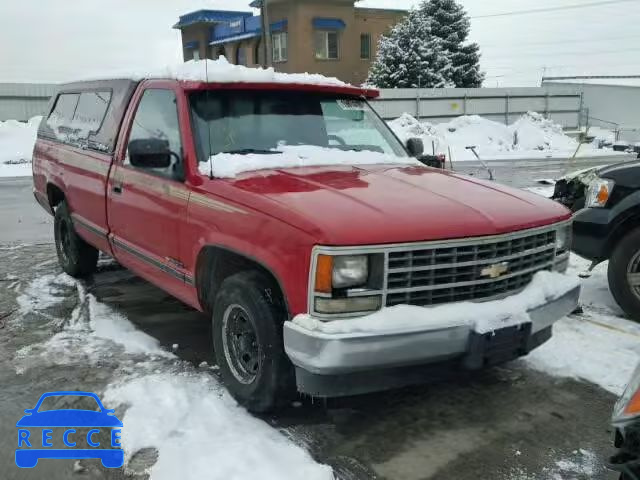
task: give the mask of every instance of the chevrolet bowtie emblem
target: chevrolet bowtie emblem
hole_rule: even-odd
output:
[[[494,279],[501,277],[509,271],[509,262],[503,262],[501,263],[492,265],[486,268],[481,271],[481,277],[488,277]]]

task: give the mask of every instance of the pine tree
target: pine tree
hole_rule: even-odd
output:
[[[419,86],[427,88],[435,88],[451,86],[452,68],[452,61],[447,55],[441,39],[433,35],[431,31],[431,23],[422,10],[410,10],[406,19],[395,26],[388,35],[381,37],[378,48],[378,55],[370,70],[367,82],[380,88],[415,88]]]
[[[464,9],[454,0],[423,0],[419,7],[411,10],[406,18],[392,29],[389,34],[381,38],[378,48],[378,55],[370,70],[368,82],[380,88],[415,88],[419,85],[426,88],[453,87],[481,87],[484,77],[479,64],[480,56],[478,44],[467,42],[470,30],[470,21]]]
[[[484,74],[480,69],[480,60],[479,45],[467,42],[471,27],[469,18],[463,7],[454,0],[424,0],[419,8],[431,21],[431,34],[442,40],[444,49],[447,51],[452,63],[452,74],[451,79],[455,87],[470,88],[483,86]]]

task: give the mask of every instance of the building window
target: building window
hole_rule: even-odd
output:
[[[193,50],[193,60],[197,61],[200,60],[200,52],[197,50]]]
[[[283,62],[287,61],[288,49],[288,36],[287,32],[279,32],[272,35],[273,51],[273,62]]]
[[[337,60],[339,55],[339,49],[338,32],[332,31],[315,31],[315,55],[317,59],[326,60]]]
[[[371,34],[361,34],[360,39],[360,59],[371,59]]]

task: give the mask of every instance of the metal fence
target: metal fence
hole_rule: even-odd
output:
[[[22,121],[26,121],[35,116],[44,114],[50,97],[54,94],[56,86],[52,84],[10,83],[0,83],[0,121],[5,121],[10,119]]]
[[[568,129],[578,129],[581,125],[582,95],[576,88],[569,88],[551,91],[545,88],[488,88],[466,89],[382,89],[380,98],[373,102],[374,107],[385,120],[395,119],[406,112],[422,120],[434,123],[444,123],[463,115],[477,115],[510,125],[524,114],[530,111],[541,113]]]
[[[479,115],[494,121],[510,124],[529,111],[535,111],[544,114],[567,129],[576,129],[583,125],[582,104],[582,94],[574,88],[550,91],[545,88],[481,88],[477,89],[381,89],[381,97],[373,102],[373,106],[384,119],[391,120],[399,117],[406,112],[422,120],[437,123],[450,122],[453,118],[463,115]],[[25,121],[34,116],[44,114],[50,97],[54,93],[56,86],[52,84],[0,84],[0,121],[11,119]]]

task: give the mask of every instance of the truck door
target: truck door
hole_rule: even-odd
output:
[[[109,237],[115,256],[122,264],[180,298],[184,296],[185,271],[180,253],[180,239],[187,211],[189,193],[184,185],[183,142],[178,114],[178,92],[171,88],[147,88],[137,92],[132,101],[134,106],[126,116],[115,163],[108,185],[108,219],[110,231]]]

